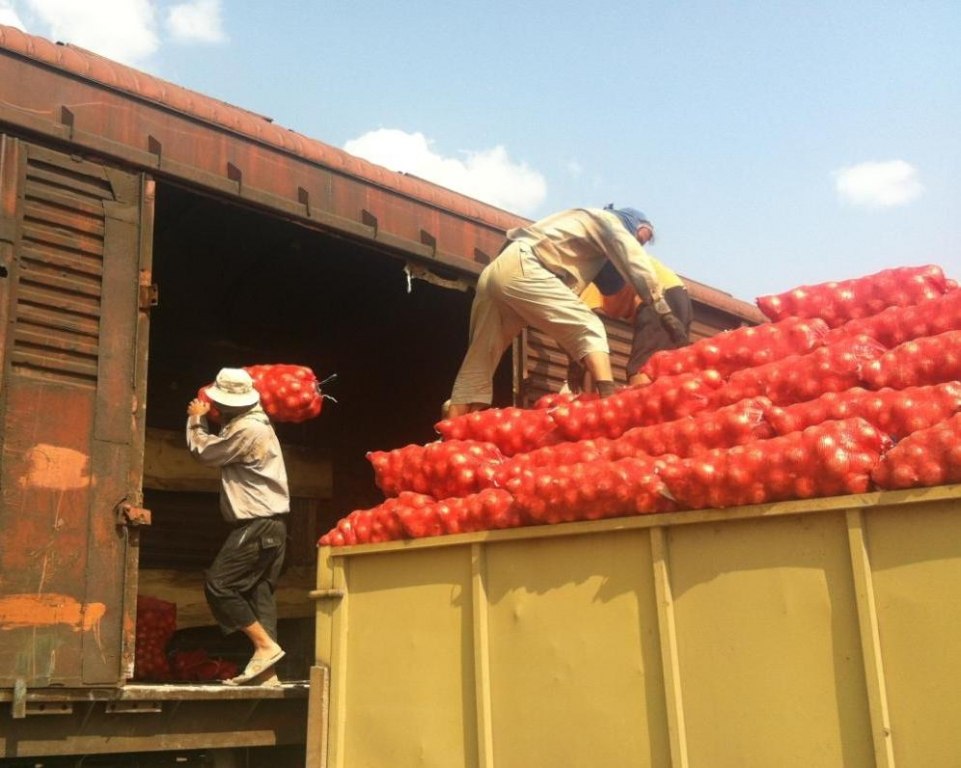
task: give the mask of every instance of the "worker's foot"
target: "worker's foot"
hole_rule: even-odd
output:
[[[453,419],[471,413],[489,408],[491,406],[486,403],[452,403],[448,399],[442,407],[442,413],[446,419]]]
[[[278,645],[273,649],[263,651],[259,650],[255,652],[242,674],[224,681],[227,685],[243,685],[256,684],[251,681],[265,673],[273,671],[274,665],[284,657],[285,653]]]
[[[253,677],[245,679],[243,675],[224,680],[223,684],[230,686],[236,686],[251,687],[255,686],[264,687],[280,687],[282,684],[278,676],[274,667],[270,667],[257,675]]]
[[[226,679],[222,681],[224,685],[233,686],[259,686],[276,687],[281,685],[274,664],[262,668],[256,663],[252,661],[248,665],[244,673],[235,677]]]
[[[616,393],[616,388],[613,381],[598,380],[595,384],[595,388],[601,398],[606,398]]]
[[[282,684],[274,668],[266,671],[256,678],[254,678],[248,685],[255,685],[263,687],[280,687]]]

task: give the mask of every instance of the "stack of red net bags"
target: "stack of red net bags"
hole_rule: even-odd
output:
[[[172,679],[171,669],[167,654],[167,647],[176,629],[176,604],[146,595],[139,595],[137,601],[135,648],[134,679],[147,682],[155,682],[168,681]]]
[[[961,482],[961,289],[936,266],[893,268],[855,279],[807,286],[756,300],[768,323],[721,333],[683,348],[656,353],[643,368],[653,383],[624,389],[609,397],[553,395],[540,399],[533,409],[496,408],[437,423],[438,442],[369,453],[377,485],[388,498],[375,508],[353,511],[320,539],[322,545],[341,546],[445,534],[690,509],[715,508]]]

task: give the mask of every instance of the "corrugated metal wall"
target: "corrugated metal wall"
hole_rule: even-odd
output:
[[[136,440],[135,415],[138,409],[135,378],[141,184],[139,175],[112,171],[103,166],[5,137],[2,141],[3,232],[9,234],[3,302],[5,312],[2,411],[3,432],[0,531],[0,684],[11,685],[19,680],[30,686],[116,683],[121,677],[126,531],[116,523],[116,507],[131,496],[130,467]]]
[[[517,404],[530,407],[540,396],[558,392],[566,381],[568,362],[567,356],[554,341],[536,329],[528,328],[517,346],[518,374],[516,379],[520,393]],[[625,368],[630,354],[632,339],[632,326],[624,321],[604,318],[611,352],[611,360],[616,383],[626,384]],[[729,318],[705,312],[705,308],[695,304],[695,310],[699,316],[692,324],[691,333],[692,340],[708,337],[738,325]]]

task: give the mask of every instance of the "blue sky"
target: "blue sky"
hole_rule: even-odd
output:
[[[957,280],[961,273],[961,2],[922,2],[619,2],[393,2],[278,0],[273,4],[219,0],[0,0],[0,21],[55,40],[76,43],[173,82],[273,118],[279,124],[399,170],[415,173],[533,219],[571,206],[630,205],[648,212],[659,231],[652,252],[684,275],[747,300],[800,285],[856,277],[893,266],[936,263]]]

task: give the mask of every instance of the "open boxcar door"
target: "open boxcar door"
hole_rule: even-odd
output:
[[[0,359],[2,363],[0,485],[0,686],[19,688],[121,684],[132,668],[132,638],[136,591],[137,524],[150,521],[141,503],[146,356],[153,185],[140,174],[124,172],[0,134]]]

